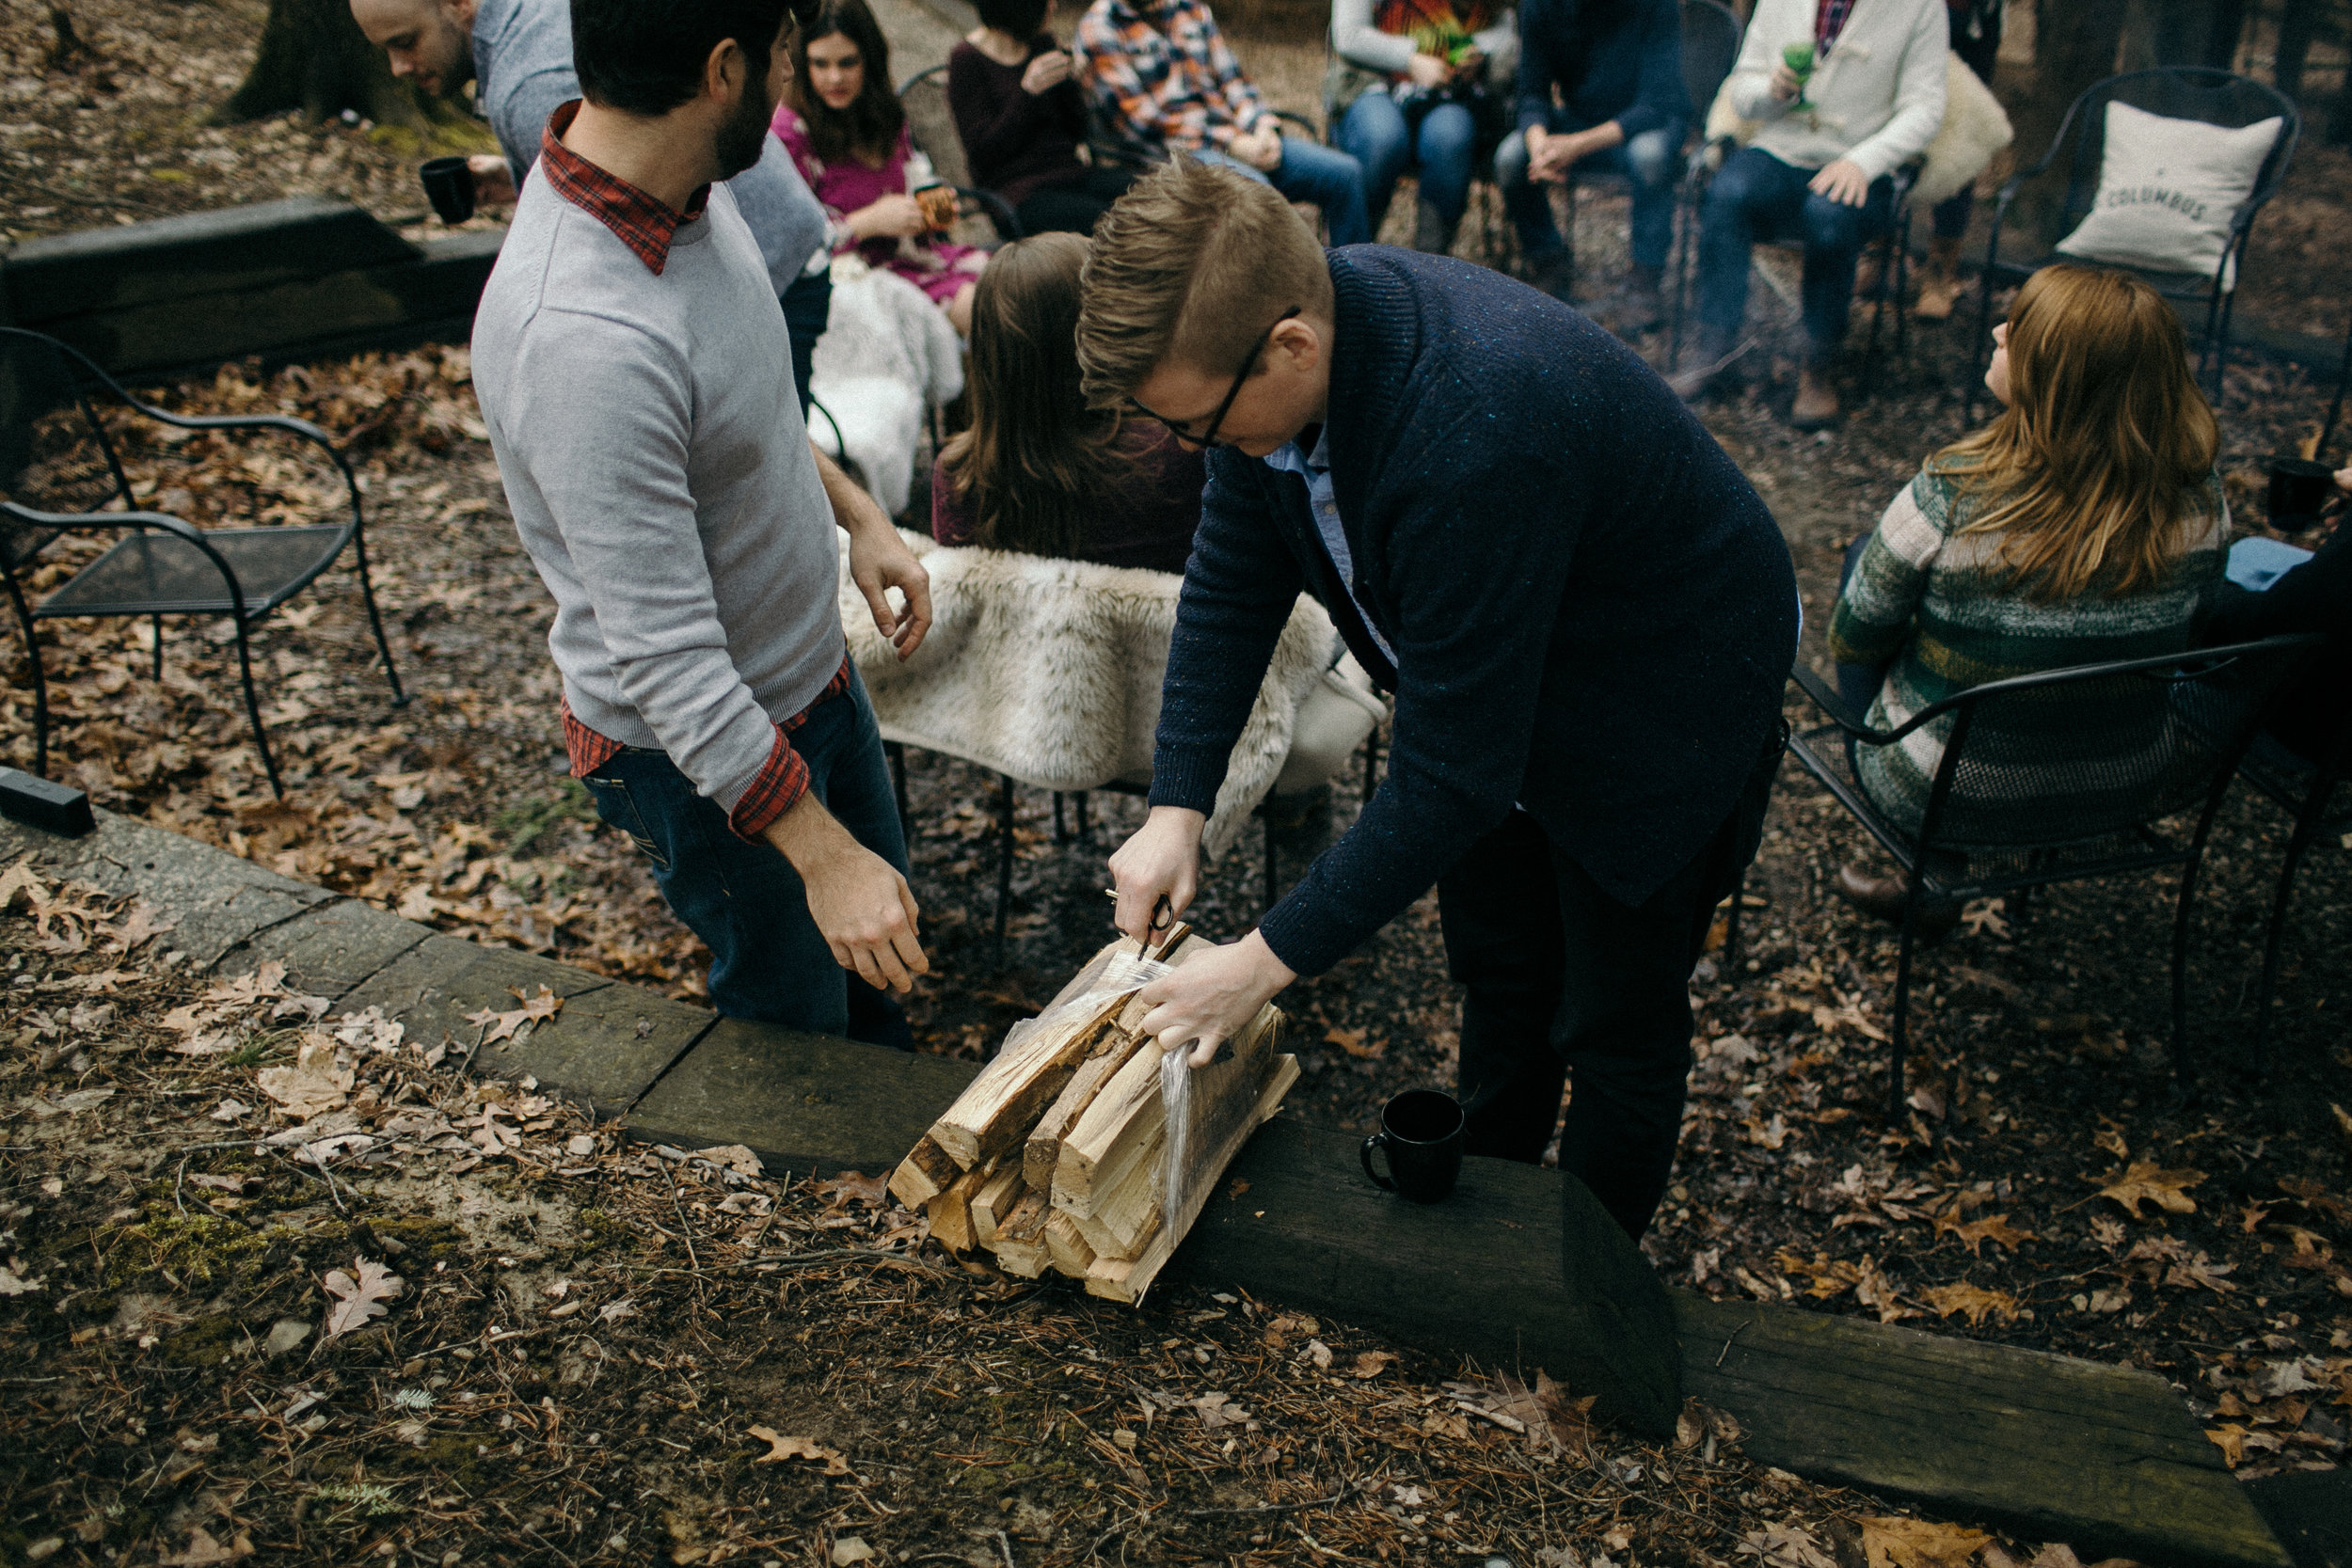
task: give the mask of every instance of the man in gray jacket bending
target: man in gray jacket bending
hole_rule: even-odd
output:
[[[469,160],[481,200],[511,203],[535,158],[548,118],[560,104],[580,97],[568,0],[350,0],[353,16],[371,41],[386,50],[392,73],[435,93],[451,92],[470,79],[477,83],[477,103],[501,144],[502,155],[478,155]],[[826,216],[787,154],[771,138],[763,157],[728,182],[758,245],[790,332],[792,363],[803,419],[809,409],[811,356],[828,323],[831,290]]]
[[[725,181],[759,161],[779,88],[789,77],[784,0],[573,0],[574,53],[584,98],[552,113],[475,319],[473,378],[518,532],[558,606],[548,642],[563,677],[566,750],[606,819],[636,839],[672,908],[712,949],[709,996],[721,1013],[906,1046],[908,1027],[888,995],[926,970],[895,800],[871,705],[847,652],[836,603],[835,520],[849,531],[851,574],[903,657],[930,625],[928,577],[876,507],[835,471],[820,474],[785,373],[785,330],[757,243]]]

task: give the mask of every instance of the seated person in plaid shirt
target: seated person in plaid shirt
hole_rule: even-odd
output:
[[[912,1049],[910,1026],[889,996],[926,970],[889,773],[870,704],[843,643],[835,528],[848,533],[850,568],[881,629],[905,657],[922,641],[931,615],[927,576],[871,498],[814,458],[794,392],[785,322],[754,235],[725,181],[760,161],[780,89],[791,77],[785,0],[571,0],[573,58],[583,97],[554,109],[475,316],[472,360],[480,404],[518,533],[557,608],[548,644],[563,679],[565,748],[604,819],[637,843],[673,911],[712,951],[708,995],[719,1013]]]
[[[1368,218],[1363,171],[1357,157],[1282,133],[1277,117],[1244,74],[1202,0],[1094,0],[1080,19],[1074,44],[1079,71],[1104,122],[1122,138],[1153,156],[1185,152],[1269,182],[1286,198],[1320,208],[1333,246],[1370,242],[1374,237]]]

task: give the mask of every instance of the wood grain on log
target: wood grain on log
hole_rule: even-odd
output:
[[[1098,1040],[1109,1029],[1127,998],[1116,995],[1102,1005],[1040,1026],[998,1054],[931,1128],[930,1136],[964,1170],[1020,1144]]]

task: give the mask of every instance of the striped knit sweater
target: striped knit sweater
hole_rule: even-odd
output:
[[[2186,532],[2184,553],[2161,585],[2117,598],[2097,591],[2062,603],[2036,603],[2011,583],[2010,569],[1998,559],[2000,533],[1963,533],[1971,507],[1954,481],[1930,469],[1923,470],[1890,504],[1836,604],[1828,635],[1831,655],[1841,663],[1888,666],[1867,721],[1875,727],[1896,729],[1934,703],[1980,684],[2050,669],[2163,654],[2190,647],[2197,610],[2222,577],[2229,518],[2217,478],[2209,481]],[[1949,718],[1924,726],[1896,746],[1856,748],[1860,783],[1874,801],[1909,831],[1918,829],[1950,728]]]

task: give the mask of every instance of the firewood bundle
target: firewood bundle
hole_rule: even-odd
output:
[[[1089,1293],[1120,1301],[1137,1302],[1194,1222],[1219,1175],[1257,1127],[1274,1115],[1299,1072],[1295,1058],[1274,1051],[1282,1014],[1269,1004],[1216,1061],[1189,1074],[1179,1142],[1182,1170],[1168,1171],[1168,1117],[1163,1101],[1162,1048],[1137,1029],[1146,1008],[1105,974],[1121,957],[1179,964],[1211,945],[1180,924],[1158,948],[1144,953],[1132,942],[1113,942],[1095,957],[1053,1006],[1009,1042],[930,1130],[892,1175],[889,1191],[903,1204],[927,1208],[932,1236],[958,1253],[985,1249],[1009,1274],[1036,1278],[1048,1268],[1085,1281]]]

